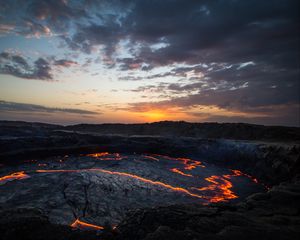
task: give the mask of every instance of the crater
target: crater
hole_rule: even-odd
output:
[[[266,187],[253,177],[238,170],[219,167],[199,159],[179,158],[156,154],[128,154],[102,152],[98,153],[74,155],[31,160],[14,167],[2,167],[0,181],[1,195],[0,203],[3,208],[35,208],[42,209],[51,222],[57,224],[70,225],[77,228],[100,228],[106,224],[115,226],[121,222],[127,211],[141,208],[193,203],[205,205],[210,203],[225,202],[232,200],[240,200],[253,193],[266,191]],[[92,224],[85,227],[83,223]]]

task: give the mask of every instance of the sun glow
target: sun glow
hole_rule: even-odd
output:
[[[167,114],[164,112],[160,110],[154,110],[152,111],[144,112],[143,115],[147,120],[152,121],[163,120],[167,118]]]

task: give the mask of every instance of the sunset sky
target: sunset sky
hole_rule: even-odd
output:
[[[194,122],[242,122],[272,125],[299,126],[300,119],[299,106],[300,102],[299,65],[300,19],[299,15],[300,1],[278,0],[263,1],[259,0],[184,0],[180,1],[162,0],[142,0],[138,1],[120,0],[0,0],[0,120],[12,120],[35,121],[64,124],[118,122],[130,123],[137,122],[149,122],[165,120],[182,120]]]

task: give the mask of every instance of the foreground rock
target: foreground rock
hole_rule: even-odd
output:
[[[90,240],[99,239],[96,232],[92,231],[84,231],[74,230],[67,226],[59,225],[54,224],[50,223],[46,216],[43,215],[42,212],[37,209],[29,209],[17,209],[11,210],[1,211],[0,220],[0,240],[11,240],[15,239],[22,240],[67,240],[77,240],[88,239]]]
[[[177,240],[211,239],[215,240],[228,239],[232,240],[237,239],[297,239],[300,233],[300,182],[298,178],[291,182],[284,183],[272,188],[269,192],[256,194],[250,196],[246,200],[236,204],[213,204],[208,206],[194,205],[176,205],[165,207],[156,207],[148,209],[140,209],[129,213],[118,227],[113,230],[107,226],[101,233],[84,231],[72,230],[67,227],[51,224],[45,216],[39,211],[35,209],[2,210],[0,216],[0,240],[17,239],[21,240],[34,239],[71,239],[134,240]]]
[[[184,240],[201,239],[296,239],[300,232],[300,181],[296,180],[292,183],[283,183],[278,186],[274,187],[267,193],[254,194],[241,203],[235,204],[216,204],[205,207],[197,205],[182,205],[165,207],[161,207],[150,209],[144,209],[130,213],[124,221],[118,227],[119,234],[117,239],[139,240],[180,239]]]

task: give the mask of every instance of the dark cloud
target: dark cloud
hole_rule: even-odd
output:
[[[53,81],[53,74],[52,74],[54,66],[61,67],[70,67],[77,64],[77,62],[65,59],[55,60],[48,60],[43,58],[39,58],[32,63],[27,59],[22,56],[7,52],[2,52],[0,55],[0,74],[6,74],[21,78],[28,79],[32,79],[49,81]]]
[[[41,113],[57,113],[61,112],[62,113],[81,114],[88,115],[95,114],[99,114],[101,113],[81,109],[65,108],[57,108],[47,107],[40,105],[21,103],[2,101],[0,101],[0,112],[22,112]]]
[[[273,86],[251,83],[242,85],[238,87],[232,87],[228,89],[226,83],[224,88],[224,86],[211,87],[207,89],[201,87],[203,84],[195,83],[196,84],[180,85],[173,85],[175,84],[153,86],[153,85],[138,88],[132,91],[142,92],[143,91],[155,91],[159,93],[165,93],[167,90],[176,91],[181,94],[183,91],[198,90],[198,93],[191,94],[181,97],[176,97],[172,94],[169,95],[170,100],[147,103],[144,102],[140,103],[132,103],[133,109],[131,110],[136,110],[143,105],[151,105],[155,107],[159,107],[163,106],[170,107],[181,107],[185,108],[204,105],[209,106],[218,106],[216,107],[232,110],[236,110],[248,112],[263,107],[273,106],[285,104],[286,105],[290,104],[294,105],[299,103],[299,83],[296,85],[291,85],[283,83],[281,86]]]
[[[64,59],[59,59],[61,60],[56,60],[54,63],[54,65],[64,67],[70,67],[76,65],[77,65],[79,64],[75,61]]]
[[[10,53],[5,52],[1,52],[3,53],[0,53],[0,74],[6,74],[21,78],[28,79],[32,79],[45,80],[49,81],[53,80],[53,76],[52,76],[50,63],[46,60],[42,58],[40,58],[33,62],[33,64],[29,64],[27,60],[23,57],[19,55],[15,55]]]
[[[3,19],[3,31],[8,31],[12,18],[18,19],[18,27],[25,28],[23,32],[27,34],[48,34],[49,30],[61,36],[71,49],[81,50],[86,53],[91,53],[94,46],[103,46],[105,57],[110,67],[113,61],[120,64],[120,69],[136,69],[139,64],[141,69],[148,70],[158,66],[179,63],[197,64],[201,62],[224,62],[231,63],[251,61],[266,62],[276,65],[294,67],[297,56],[294,50],[299,39],[299,0],[289,0],[285,1],[277,0],[263,2],[259,0],[243,1],[207,0],[198,1],[170,0],[162,1],[158,0],[128,1],[90,1],[36,0],[26,1],[14,0],[1,2]],[[113,56],[120,41],[125,39],[129,40],[128,49],[134,55],[131,59],[127,57],[114,60]],[[165,43],[164,47],[151,48],[151,45]],[[16,6],[26,10],[21,12]],[[139,45],[140,50],[133,50]]]
[[[7,0],[0,0],[0,13],[3,18],[3,23],[6,26],[15,26],[11,28],[4,28],[5,32],[10,32],[27,36],[34,36],[38,37],[44,35],[49,35],[52,31],[57,34],[61,34],[65,33],[74,21],[81,19],[88,18],[88,15],[85,10],[86,1],[49,0],[31,0],[27,1],[17,0],[5,1]]]
[[[175,62],[183,62],[192,64],[202,62],[228,62],[247,61],[255,59],[264,60],[280,63],[283,59],[288,60],[295,59],[295,54],[291,54],[299,38],[299,16],[298,12],[299,6],[299,1],[275,1],[269,2],[251,1],[143,1],[138,1],[130,15],[126,19],[124,24],[131,38],[133,43],[140,41],[144,43],[143,49],[134,57],[142,58],[144,62],[154,65],[168,65]],[[149,44],[163,41],[167,42],[168,46],[154,51],[150,49]]]

